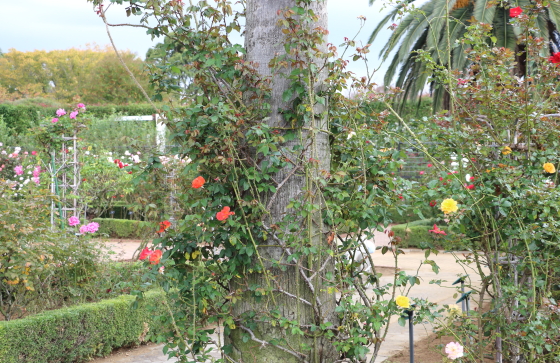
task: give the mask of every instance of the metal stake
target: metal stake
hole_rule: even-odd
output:
[[[410,359],[410,363],[414,363],[414,341],[413,320],[413,315],[414,311],[412,310],[406,310],[407,315],[408,313],[409,321],[409,343]]]
[[[457,285],[455,284],[461,283],[461,291],[463,296],[465,292],[465,280],[468,275],[465,276],[463,276],[456,280],[452,285]],[[467,312],[468,315],[468,306],[463,299],[463,301],[462,302],[461,300],[461,305],[462,311],[463,313]]]

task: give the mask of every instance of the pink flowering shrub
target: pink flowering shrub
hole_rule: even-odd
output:
[[[56,111],[56,117],[50,117],[42,124],[32,130],[35,137],[47,150],[58,149],[61,145],[63,141],[62,136],[70,136],[82,129],[86,120],[81,116],[85,111],[85,105],[81,103],[68,113],[66,110],[61,108]]]
[[[15,190],[20,190],[30,182],[32,181],[36,184],[40,184],[40,177],[43,171],[38,163],[40,162],[39,156],[36,151],[23,151],[22,147],[8,147],[0,143],[0,179],[9,184]]]

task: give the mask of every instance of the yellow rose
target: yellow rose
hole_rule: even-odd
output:
[[[543,166],[544,171],[551,174],[556,172],[556,170],[554,164],[550,163],[544,163]]]
[[[502,154],[505,155],[507,155],[511,153],[512,151],[512,150],[509,146],[505,146],[502,150]]]
[[[448,214],[454,212],[456,212],[458,209],[457,202],[454,200],[450,198],[443,200],[443,202],[441,204],[440,209],[445,213],[443,214]]]
[[[410,308],[410,300],[408,297],[404,296],[397,296],[395,300],[396,304],[400,307],[405,308]]]
[[[448,307],[449,313],[452,315],[457,315],[461,313],[462,312],[458,305],[454,304],[450,304]]]

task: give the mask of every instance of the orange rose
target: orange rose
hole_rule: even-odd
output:
[[[228,206],[224,207],[223,208],[220,212],[219,211],[216,215],[217,220],[222,221],[226,220],[230,215],[234,215],[235,214],[234,212],[230,212],[230,207],[226,207]]]
[[[166,220],[167,221],[160,222],[160,229],[156,232],[158,233],[162,233],[171,226],[171,224],[170,222]]]
[[[160,250],[156,250],[151,253],[149,257],[150,264],[155,265],[159,263],[162,256],[162,251]]]
[[[201,187],[205,184],[205,179],[201,176],[199,176],[193,180],[192,183],[192,188],[193,188],[197,189]]]

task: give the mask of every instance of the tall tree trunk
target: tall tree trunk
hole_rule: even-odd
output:
[[[235,318],[252,315],[257,322],[249,327],[239,320],[239,326],[231,332],[226,341],[232,348],[230,356],[238,362],[267,362],[334,362],[338,355],[330,341],[311,327],[329,322],[336,326],[335,294],[328,290],[327,272],[332,272],[334,263],[323,251],[326,244],[326,232],[322,225],[320,208],[323,204],[318,185],[312,180],[329,171],[330,155],[327,132],[320,131],[326,129],[326,118],[322,115],[312,119],[299,130],[300,136],[279,146],[294,163],[278,172],[274,177],[279,191],[262,196],[270,213],[264,223],[269,237],[258,247],[259,257],[254,263],[262,263],[266,272],[262,274],[249,273],[232,285],[232,291],[246,291],[233,307]],[[246,60],[253,63],[260,74],[272,80],[271,114],[267,122],[273,129],[284,130],[296,127],[290,122],[286,122],[277,109],[290,109],[291,103],[282,102],[283,93],[289,86],[291,81],[283,76],[291,70],[284,68],[282,74],[268,67],[271,59],[285,52],[282,29],[277,25],[279,18],[278,11],[295,6],[295,0],[247,0],[245,43],[247,53]],[[319,27],[327,29],[327,1],[313,2],[310,6],[318,17],[318,22],[309,26],[310,30]],[[291,260],[289,255],[299,249],[292,243],[288,248],[285,236],[295,236],[299,239],[300,246],[315,247],[320,252]],[[289,209],[288,205],[293,199],[320,206],[310,217],[301,218],[299,210]],[[280,316],[292,322],[288,328],[264,321],[274,316]],[[298,231],[288,230],[283,222],[288,216],[301,226]],[[253,291],[259,287],[270,290],[265,297],[255,298]],[[321,75],[311,87],[314,93],[321,87]],[[295,145],[302,145],[305,152],[294,151]],[[315,114],[320,115],[323,110],[315,107]],[[318,47],[325,52],[325,44]]]

